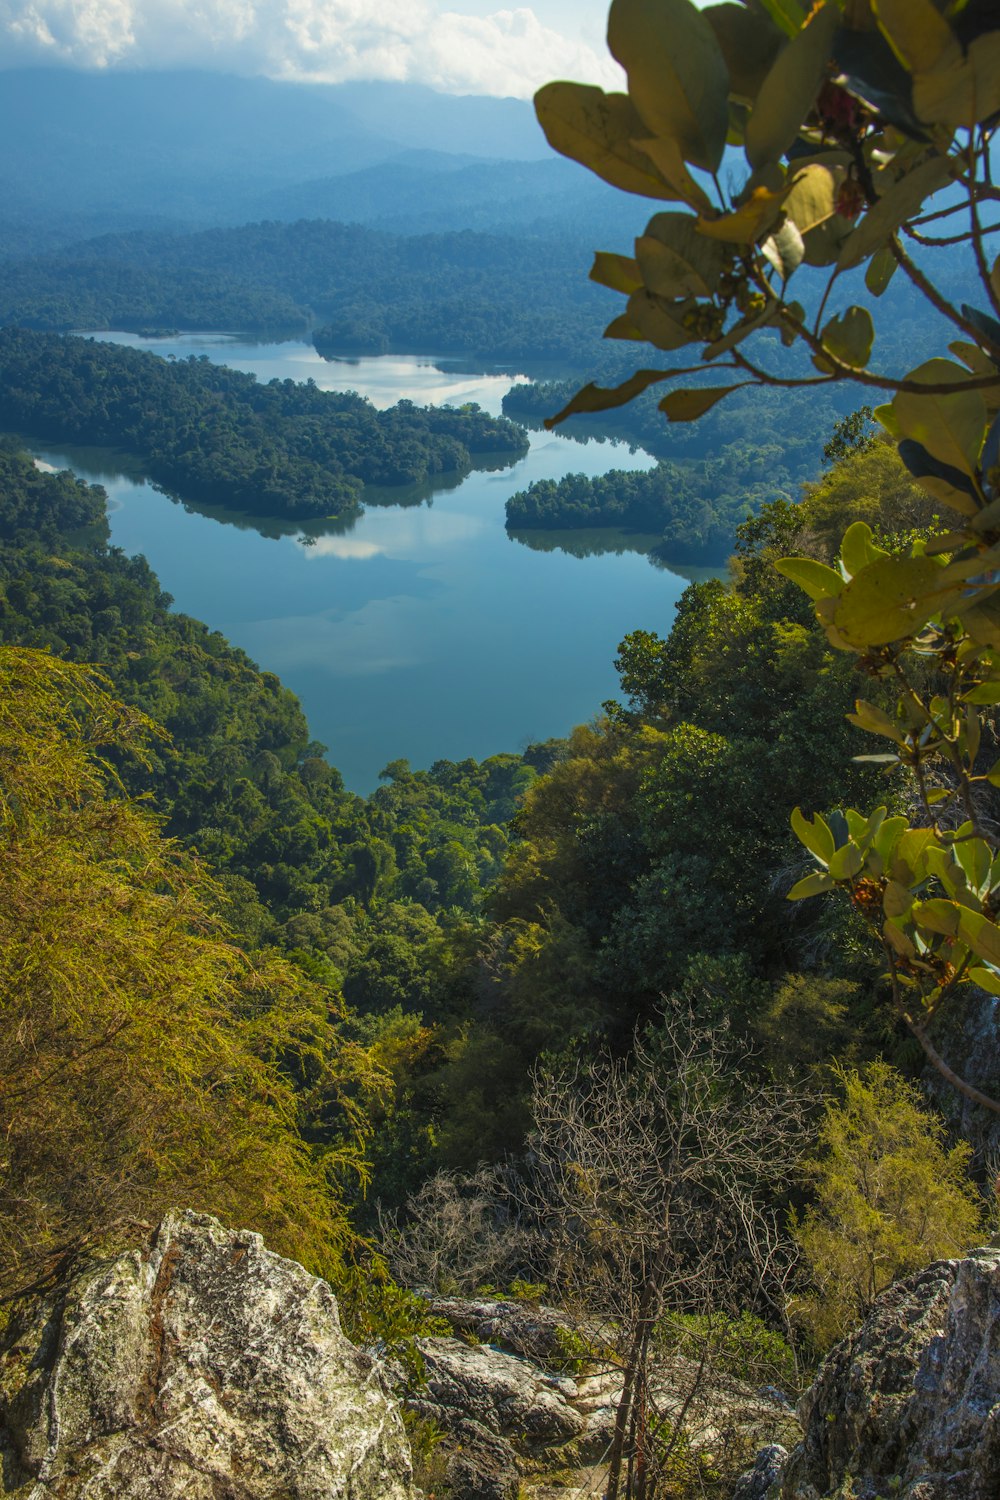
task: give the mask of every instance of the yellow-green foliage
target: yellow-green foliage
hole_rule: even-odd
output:
[[[967,1174],[971,1148],[963,1142],[946,1151],[943,1124],[925,1109],[919,1091],[888,1065],[876,1061],[862,1072],[838,1069],[844,1099],[827,1104],[816,1158],[808,1165],[816,1200],[792,1226],[817,1290],[799,1301],[794,1313],[820,1349],[829,1347],[863,1318],[877,1295],[894,1281],[937,1258],[964,1253],[983,1231],[983,1210]]]
[[[310,988],[295,969],[266,955],[252,961],[235,947],[214,914],[216,891],[203,865],[163,837],[149,810],[119,794],[112,761],[142,748],[155,726],[109,697],[98,674],[33,651],[0,648],[0,1135],[0,1295],[41,1275],[66,1249],[113,1241],[172,1204],[187,1205],[264,1232],[273,1246],[335,1276],[353,1239],[342,1203],[342,1173],[363,1173],[364,1118],[358,1102],[373,1079],[366,1053],[341,1041],[328,995]]]
[[[895,546],[901,535],[925,529],[933,523],[941,508],[905,469],[894,444],[880,437],[863,449],[848,454],[816,484],[809,487],[802,503],[806,532],[797,542],[822,560],[832,563],[838,552],[841,539],[848,526],[858,520],[868,523],[880,536],[892,538]]]

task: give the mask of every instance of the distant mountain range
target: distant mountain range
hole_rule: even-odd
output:
[[[0,72],[0,184],[4,205],[0,254],[34,254],[98,233],[139,228],[195,228],[265,219],[334,218],[409,233],[547,223],[565,226],[622,210],[620,198],[575,165],[553,157],[526,101],[439,94],[424,86],[386,82],[311,85],[199,72],[84,72],[38,69]]]

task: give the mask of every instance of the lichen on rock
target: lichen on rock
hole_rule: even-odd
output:
[[[941,1261],[889,1288],[879,1297],[864,1324],[831,1352],[799,1407],[805,1436],[789,1457],[782,1477],[781,1500],[823,1500],[849,1492],[854,1500],[995,1500],[1000,1491],[1000,1250],[986,1247],[958,1260]]]
[[[0,1340],[0,1494],[30,1500],[54,1493],[69,1500],[335,1500],[411,1500],[410,1452],[396,1402],[386,1393],[376,1361],[353,1346],[341,1330],[336,1300],[328,1284],[265,1248],[259,1234],[227,1230],[211,1217],[178,1211],[165,1217],[148,1247],[78,1269],[53,1291],[23,1304]]]

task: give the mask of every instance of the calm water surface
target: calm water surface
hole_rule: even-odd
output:
[[[128,553],[144,552],[179,609],[208,622],[299,695],[315,738],[324,742],[352,790],[369,792],[386,762],[403,756],[420,768],[442,759],[478,758],[563,733],[593,715],[619,687],[612,663],[619,641],[632,628],[666,631],[686,579],[651,564],[635,547],[644,541],[601,532],[533,533],[527,543],[509,538],[504,529],[504,500],[535,479],[651,466],[652,459],[621,446],[578,442],[545,433],[532,435],[530,453],[513,465],[434,488],[368,493],[364,517],[339,532],[246,521],[180,504],[155,491],[108,451],[32,445],[38,459],[104,484],[110,494],[112,541]],[[405,398],[424,404],[475,400],[493,414],[516,375],[474,373],[418,356],[385,356],[329,363],[305,343],[258,344],[225,335],[193,335],[149,341],[130,335],[107,335],[117,341],[180,357],[197,354],[267,378],[313,379],[323,389],[356,389],[383,407]]]

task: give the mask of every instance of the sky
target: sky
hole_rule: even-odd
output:
[[[501,9],[492,0],[437,0],[0,0],[0,67],[64,65],[81,68],[153,68],[196,67],[290,80],[334,82],[367,78],[386,78],[427,84],[442,91],[528,97],[541,83],[556,76],[621,88],[621,73],[604,46],[607,0],[533,0],[532,5]]]

